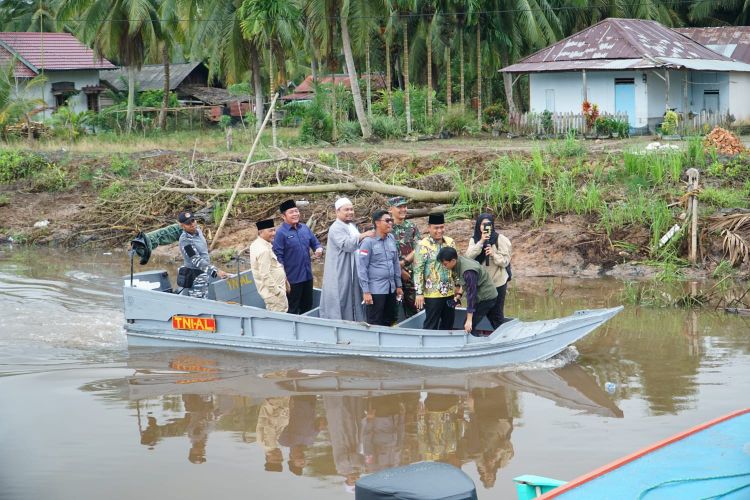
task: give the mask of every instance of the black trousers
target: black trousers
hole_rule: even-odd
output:
[[[366,310],[367,322],[373,325],[390,326],[396,321],[397,315],[397,302],[395,292],[385,294],[372,294],[373,304],[366,306]]]
[[[423,328],[430,330],[449,330],[453,328],[455,317],[455,308],[450,307],[446,304],[450,297],[443,297],[439,298],[424,298],[425,318]]]
[[[292,314],[304,314],[312,309],[313,297],[313,280],[310,280],[290,285],[290,291],[287,296],[289,306],[287,311]]]
[[[475,310],[472,317],[472,335],[477,335],[477,325],[496,308],[496,299],[491,299],[489,300],[482,301],[476,304]],[[493,324],[493,329],[496,328]]]
[[[498,293],[494,308],[488,313],[488,318],[493,328],[496,329],[505,322],[504,311],[504,306],[507,290],[507,283],[496,288]]]

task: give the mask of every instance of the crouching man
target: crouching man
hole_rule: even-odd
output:
[[[191,270],[194,278],[188,292],[189,296],[197,298],[206,298],[209,284],[212,280],[228,278],[229,274],[211,265],[207,242],[192,213],[187,211],[179,212],[178,218],[182,231],[179,240],[179,247],[184,260],[184,267]]]
[[[272,245],[276,232],[272,218],[255,223],[258,230],[258,238],[250,245],[251,267],[257,290],[264,301],[268,311],[287,312],[288,308],[287,294],[290,290],[290,286],[286,278],[285,271],[273,251]]]
[[[456,284],[455,302],[460,302],[461,297],[465,294],[467,299],[466,316],[464,327],[465,331],[475,336],[479,336],[476,329],[481,320],[494,308],[497,297],[497,291],[490,276],[483,266],[474,260],[458,255],[456,249],[449,247],[443,247],[437,255],[437,259],[442,265],[453,273]]]

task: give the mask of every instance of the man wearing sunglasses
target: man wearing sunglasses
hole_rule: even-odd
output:
[[[193,277],[192,286],[188,286],[188,295],[197,298],[205,298],[208,290],[209,283],[213,280],[227,278],[229,274],[211,265],[207,242],[192,213],[188,211],[183,211],[178,214],[178,221],[183,231],[179,239],[180,250],[184,260],[184,267],[191,269]]]
[[[357,267],[359,280],[363,293],[363,298],[366,308],[367,322],[374,325],[391,326],[397,319],[397,302],[402,300],[403,294],[398,248],[395,240],[391,234],[393,227],[393,218],[386,210],[377,210],[372,217],[375,227],[375,235],[362,240],[357,256]]]

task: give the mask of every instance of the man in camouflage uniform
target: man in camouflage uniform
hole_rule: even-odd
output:
[[[413,265],[416,243],[421,237],[419,230],[413,222],[406,220],[407,210],[407,200],[402,196],[396,196],[388,200],[389,211],[394,220],[392,234],[396,241],[399,252],[399,259],[401,267],[401,274],[403,294],[403,309],[406,319],[418,313],[415,305],[416,291],[413,278]]]
[[[212,280],[228,278],[229,274],[211,265],[207,242],[192,213],[187,211],[179,212],[178,221],[182,229],[179,241],[179,247],[184,260],[183,266],[194,269],[198,272],[188,293],[189,296],[197,298],[205,298],[207,294],[209,285]]]

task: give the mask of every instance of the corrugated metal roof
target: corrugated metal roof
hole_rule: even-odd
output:
[[[678,67],[702,71],[725,71],[750,72],[750,64],[742,62],[734,61],[699,60],[693,59],[669,58],[661,58],[661,60]]]
[[[503,72],[523,72],[556,71],[591,69],[595,70],[661,67],[667,65],[660,62],[667,58],[686,60],[730,61],[731,60],[705,47],[691,39],[654,21],[627,19],[609,18],[527,57],[515,64],[499,70]],[[628,61],[620,64],[614,61]]]
[[[106,59],[96,57],[93,50],[89,48],[72,35],[68,33],[11,32],[0,32],[0,41],[10,48],[13,53],[21,58],[31,70],[40,69],[47,71],[58,70],[93,69],[109,69],[117,67]]]
[[[348,74],[337,74],[332,77],[329,75],[320,75],[317,82],[321,83],[330,84],[333,78],[336,85],[342,85],[350,89],[350,82]],[[308,75],[302,83],[295,88],[295,93],[309,93],[314,92],[314,88],[312,75]],[[385,79],[383,74],[379,73],[373,73],[371,76],[371,88],[375,90],[385,88]],[[362,82],[367,78],[367,74],[361,74],[359,78]]]
[[[745,63],[750,63],[750,26],[723,26],[719,27],[695,28],[680,28],[674,30],[709,48],[726,56]]]
[[[135,74],[136,86],[139,91],[155,90],[159,90],[163,88],[164,78],[164,66],[161,64],[145,65]],[[127,91],[128,71],[126,67],[114,70],[104,71],[100,71],[100,79],[112,87],[120,91]],[[178,63],[170,65],[170,90],[176,89],[201,62],[193,62],[189,63]]]

